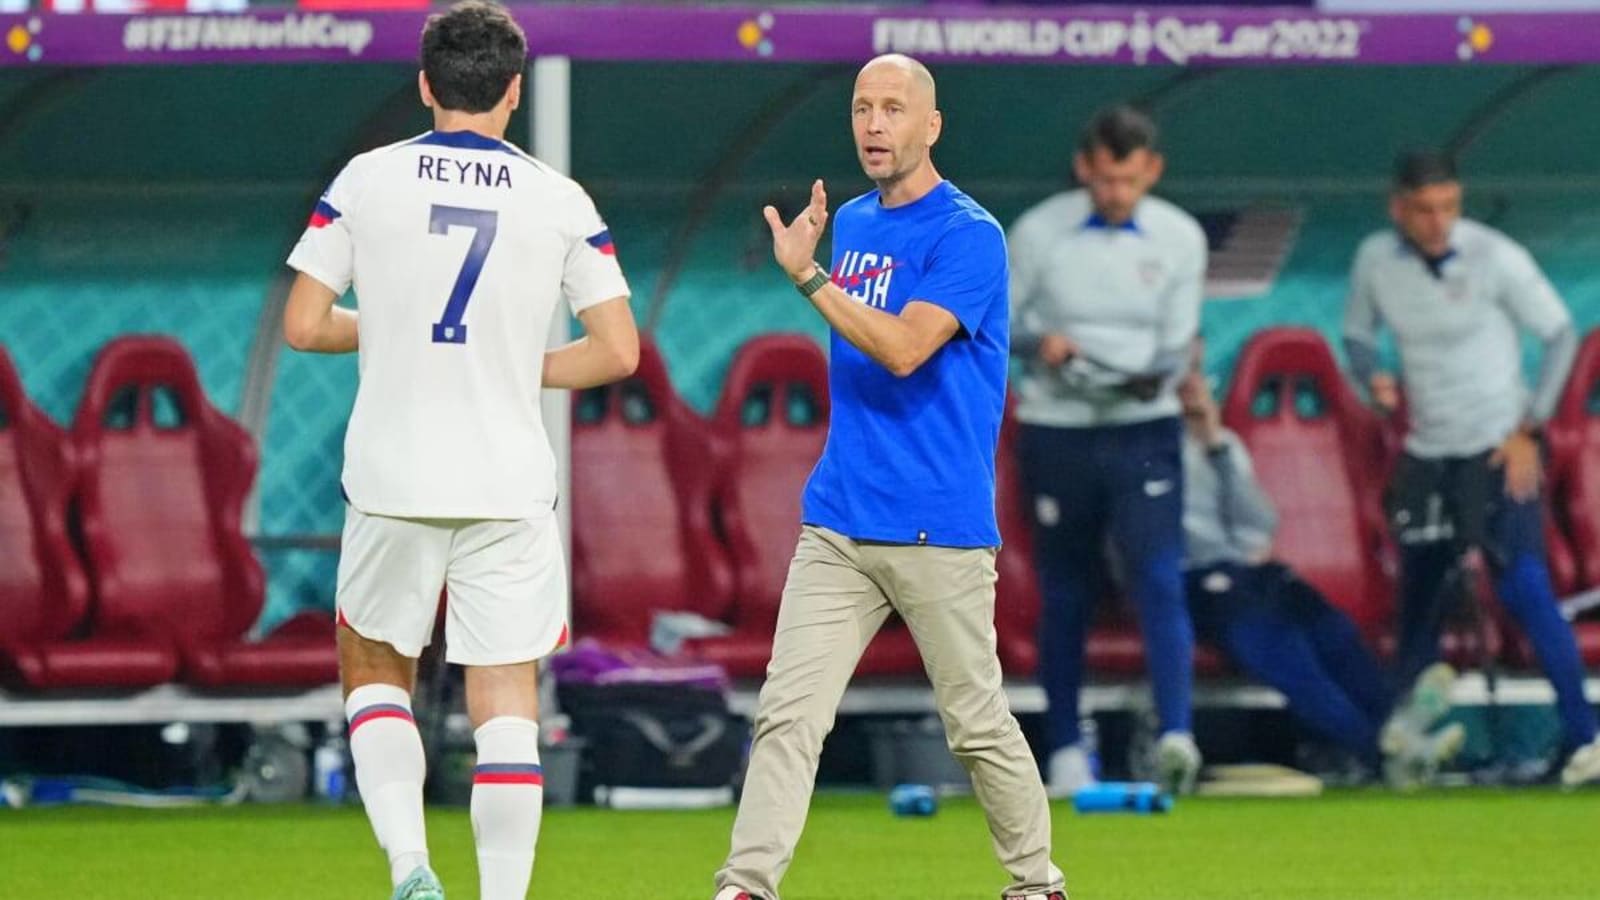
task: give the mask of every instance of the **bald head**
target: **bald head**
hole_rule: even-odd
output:
[[[934,81],[928,69],[916,60],[898,53],[875,57],[860,70],[855,82],[851,110],[852,126],[859,156],[865,173],[879,185],[881,191],[910,191],[909,196],[920,196],[918,191],[928,189],[939,180],[929,154],[942,132],[942,114],[937,110]]]
[[[914,58],[901,54],[885,54],[874,58],[865,65],[858,74],[856,82],[859,87],[864,82],[885,76],[909,78],[908,87],[917,100],[925,100],[928,109],[937,108],[935,82],[931,73],[924,64]]]

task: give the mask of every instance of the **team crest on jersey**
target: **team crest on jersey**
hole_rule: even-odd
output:
[[[845,251],[831,276],[833,283],[858,302],[873,308],[887,309],[890,285],[894,270],[901,266],[891,256],[862,251]]]
[[[1153,288],[1157,285],[1164,274],[1164,264],[1158,259],[1147,259],[1139,261],[1137,265],[1138,274],[1143,285],[1149,288]]]

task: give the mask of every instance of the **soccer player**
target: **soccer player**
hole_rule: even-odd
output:
[[[1220,646],[1244,672],[1283,693],[1290,713],[1323,738],[1351,752],[1374,773],[1381,772],[1393,787],[1407,788],[1425,782],[1461,748],[1466,732],[1454,722],[1431,734],[1429,730],[1448,710],[1454,671],[1443,662],[1428,668],[1405,704],[1397,709],[1393,691],[1353,622],[1291,568],[1273,559],[1271,551],[1278,515],[1256,478],[1248,451],[1236,434],[1221,425],[1220,411],[1201,370],[1198,340],[1194,367],[1177,388],[1184,416],[1184,524],[1187,544],[1186,589],[1197,633]]]
[[[823,183],[815,182],[809,205],[786,227],[773,207],[764,210],[778,264],[831,327],[831,421],[827,444],[804,490],[802,531],[785,586],[729,858],[716,876],[716,900],[775,900],[805,821],[821,746],[851,674],[868,642],[893,610],[905,621],[920,651],[952,752],[966,768],[986,814],[995,852],[1011,877],[1006,899],[1065,900],[1062,874],[1050,861],[1051,823],[1039,771],[1003,693],[993,625],[996,576],[995,457],[1006,388],[1008,326],[1004,233],[989,213],[938,173],[929,155],[943,128],[931,74],[916,60],[893,54],[871,60],[857,75],[850,109],[858,160],[877,189],[841,205],[835,220],[830,267],[813,261],[828,215]],[[897,895],[888,871],[873,895]]]
[[[1193,785],[1202,761],[1191,733],[1193,635],[1182,584],[1183,561],[1181,431],[1175,385],[1186,369],[1190,344],[1197,332],[1207,254],[1207,239],[1196,221],[1177,207],[1148,193],[1164,170],[1155,126],[1146,114],[1120,105],[1095,115],[1081,134],[1073,165],[1082,189],[1056,194],[1026,212],[1011,229],[1014,353],[1026,366],[1018,385],[1019,461],[1034,511],[1035,559],[1042,598],[1040,676],[1048,698],[1049,787],[1053,796],[1069,796],[1092,780],[1087,754],[1080,744],[1079,692],[1083,681],[1085,641],[1108,534],[1126,572],[1128,593],[1137,606],[1161,733],[1156,745],[1156,766],[1168,788],[1186,793]]]
[[[1568,310],[1527,251],[1499,231],[1461,216],[1462,188],[1452,160],[1438,153],[1411,153],[1398,160],[1389,206],[1395,227],[1367,237],[1355,255],[1343,328],[1345,346],[1353,374],[1383,412],[1399,406],[1399,384],[1380,367],[1376,335],[1385,325],[1394,336],[1402,367],[1409,417],[1404,454],[1390,484],[1390,519],[1401,549],[1402,622],[1396,674],[1402,686],[1437,657],[1440,626],[1453,595],[1447,584],[1488,571],[1501,603],[1526,634],[1555,690],[1570,757],[1560,777],[1567,786],[1600,779],[1600,750],[1595,713],[1584,696],[1584,670],[1572,631],[1559,614],[1544,553],[1539,430],[1554,408],[1574,358],[1578,339]],[[1525,329],[1544,343],[1539,383],[1530,394],[1521,376],[1520,332]]]
[[[448,586],[446,638],[448,661],[466,666],[467,705],[478,751],[470,809],[484,900],[523,900],[529,884],[542,803],[535,662],[565,642],[566,573],[557,525],[555,463],[540,417],[540,387],[581,389],[626,377],[637,365],[638,337],[609,233],[583,189],[502,139],[518,101],[527,51],[523,33],[503,7],[469,0],[427,20],[421,39],[420,95],[433,112],[434,131],[351,159],[323,196],[288,264],[298,271],[284,314],[285,338],[298,350],[333,353],[359,351],[360,382],[346,438],[342,486],[348,501],[336,596],[341,673],[357,782],[376,837],[389,859],[395,899],[436,900],[444,894],[428,863],[422,801],[425,761],[411,706],[416,659],[432,635],[441,586]],[[588,336],[544,353],[554,312],[564,299]],[[352,285],[360,314],[333,304]]]

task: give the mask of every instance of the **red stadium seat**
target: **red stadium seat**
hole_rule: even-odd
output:
[[[132,628],[83,634],[89,603],[89,585],[67,535],[66,517],[75,477],[71,447],[63,431],[27,399],[9,355],[0,346],[0,557],[6,561],[0,568],[0,668],[7,682],[30,688],[143,687],[167,682],[178,673],[178,652],[164,635]]]
[[[1552,575],[1559,593],[1568,594],[1580,589],[1600,588],[1600,329],[1589,334],[1583,341],[1563,393],[1547,429],[1550,457],[1549,500],[1557,534],[1550,542]],[[1600,666],[1600,622],[1592,615],[1574,624],[1586,664]],[[1516,656],[1523,662],[1532,661],[1525,642],[1519,641]]]
[[[705,425],[674,391],[658,349],[643,341],[636,375],[624,382],[575,394],[572,432],[573,556],[574,625],[579,634],[615,642],[641,644],[648,640],[652,613],[659,610],[691,611],[715,619],[726,615],[733,575],[712,527],[710,444]]]
[[[1581,346],[1566,386],[1547,429],[1551,453],[1550,486],[1555,517],[1569,537],[1576,567],[1576,582],[1583,587],[1600,586],[1600,404],[1596,403],[1600,388],[1600,329],[1588,335]]]
[[[1250,450],[1259,479],[1278,508],[1280,523],[1274,551],[1373,636],[1392,622],[1392,584],[1379,560],[1386,558],[1386,534],[1380,499],[1389,464],[1381,425],[1345,382],[1325,341],[1316,332],[1301,328],[1273,328],[1258,333],[1242,348],[1222,413],[1225,424],[1239,435]]]
[[[1096,622],[1090,626],[1085,648],[1085,668],[1090,674],[1120,678],[1143,678],[1148,672],[1142,632],[1133,612],[1122,598],[1115,598],[1116,607],[1111,611],[1098,614]],[[1210,644],[1197,640],[1194,648],[1193,669],[1195,676],[1203,678],[1227,675],[1233,671],[1226,657]]]
[[[1568,595],[1577,591],[1580,585],[1577,557],[1567,534],[1559,525],[1556,518],[1552,499],[1547,499],[1547,508],[1545,534],[1547,557],[1553,586],[1558,596]]]
[[[337,661],[331,618],[314,613],[296,617],[259,642],[246,639],[262,608],[265,586],[261,567],[241,531],[241,509],[257,470],[256,451],[251,437],[206,400],[189,354],[175,340],[137,335],[111,341],[98,353],[71,431],[82,461],[81,508],[86,547],[97,591],[96,628],[108,630],[164,631],[181,647],[185,679],[203,686],[320,684],[337,680]]]
[[[722,460],[717,494],[734,570],[735,601],[732,613],[733,635],[693,642],[690,649],[701,657],[722,664],[736,677],[758,677],[765,671],[787,569],[800,533],[800,493],[825,443],[828,419],[828,362],[812,339],[798,335],[769,335],[750,340],[734,357],[713,422]],[[867,649],[857,671],[865,675],[895,675],[921,672],[920,658],[905,627],[891,619]]]
[[[1385,423],[1365,406],[1342,376],[1327,344],[1317,332],[1302,328],[1272,328],[1259,333],[1242,349],[1223,409],[1223,421],[1249,445],[1259,478],[1279,509],[1280,527],[1273,550],[1355,621],[1383,653],[1393,652],[1394,552],[1382,506],[1382,495],[1400,448],[1404,410]],[[1460,667],[1475,666],[1502,653],[1502,633],[1496,616],[1485,626],[1448,627],[1441,637],[1442,654]]]
[[[1016,454],[1017,424],[1014,417],[1014,399],[1009,392],[996,461],[996,511],[1002,544],[997,560],[998,579],[996,587],[996,630],[999,655],[1006,674],[1015,677],[1031,676],[1037,670],[1040,599],[1032,552],[1030,517]]]

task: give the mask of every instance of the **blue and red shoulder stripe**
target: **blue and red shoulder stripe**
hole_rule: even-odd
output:
[[[330,224],[343,214],[325,200],[318,200],[308,223],[309,228],[321,228]]]
[[[616,251],[609,229],[604,229],[599,232],[586,238],[586,242],[604,255],[615,255]]]

